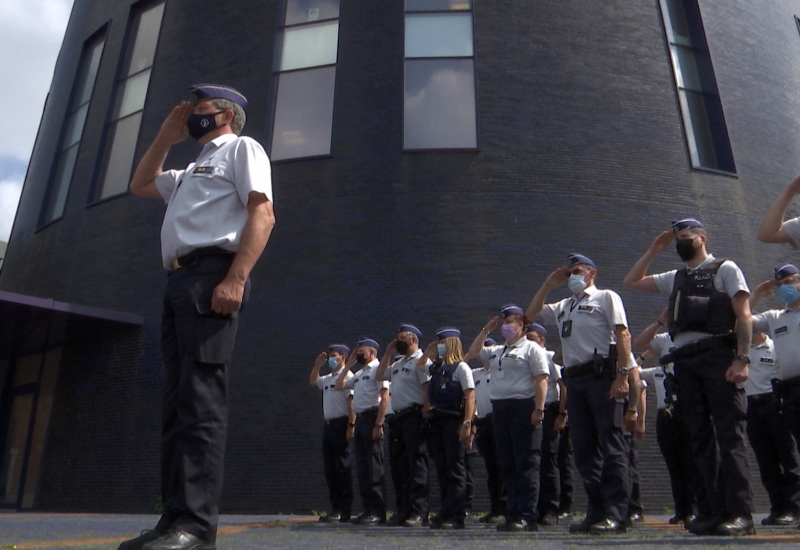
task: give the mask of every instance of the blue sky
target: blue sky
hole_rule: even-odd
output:
[[[0,137],[0,240],[8,240],[22,185],[58,54],[72,5],[73,0],[3,0],[0,12],[0,72],[3,76],[3,84],[0,88],[0,102],[4,107],[1,120],[5,122]]]

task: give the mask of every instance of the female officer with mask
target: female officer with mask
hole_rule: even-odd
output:
[[[419,370],[429,369],[428,397],[432,408],[428,415],[430,426],[430,450],[436,466],[441,495],[441,512],[430,521],[432,529],[463,529],[466,505],[466,477],[465,452],[471,445],[472,434],[471,422],[475,412],[474,382],[471,369],[463,360],[463,353],[459,329],[452,327],[442,327],[435,332],[438,340],[430,344],[417,364]]]
[[[543,418],[549,368],[546,352],[536,343],[527,339],[524,330],[529,323],[521,308],[514,304],[507,304],[501,308],[500,316],[490,320],[472,343],[467,358],[479,356],[482,362],[488,362],[492,373],[491,400],[493,407],[493,425],[499,463],[507,493],[507,507],[506,522],[497,526],[498,531],[538,531],[536,508],[539,490],[539,472]],[[504,344],[486,347],[482,346],[487,337],[497,326],[501,327]]]

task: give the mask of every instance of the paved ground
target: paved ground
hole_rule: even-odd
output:
[[[536,533],[514,534],[499,533],[476,522],[470,523],[464,531],[438,531],[397,527],[360,527],[349,525],[323,525],[313,516],[252,516],[228,515],[222,517],[218,541],[219,550],[306,549],[320,550],[325,549],[415,550],[474,549],[531,549],[544,550],[560,548],[582,549],[599,546],[637,550],[724,548],[797,548],[800,543],[800,530],[794,527],[768,528],[759,526],[757,535],[733,539],[722,537],[698,537],[666,522],[666,516],[650,516],[627,534],[603,537],[567,534],[568,524],[545,528]],[[0,513],[0,550],[25,549],[57,549],[114,550],[120,542],[155,524],[156,516],[137,515],[17,513]]]

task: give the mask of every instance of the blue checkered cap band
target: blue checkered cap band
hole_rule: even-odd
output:
[[[234,102],[244,109],[247,104],[247,99],[241,92],[227,85],[204,83],[202,84],[196,84],[189,86],[189,92],[192,103],[197,103],[204,100],[213,98],[226,99]]]
[[[350,349],[346,345],[342,344],[331,344],[326,350],[330,352],[333,351],[338,352],[346,356],[350,355]]]
[[[677,218],[672,220],[672,227],[674,233],[678,233],[686,229],[693,228],[704,228],[704,224],[695,218],[691,217],[686,218]]]
[[[777,264],[774,269],[775,275],[775,280],[780,280],[788,277],[792,275],[800,273],[800,269],[792,264],[787,263]]]
[[[547,336],[547,331],[544,326],[538,323],[530,323],[526,328],[525,332],[538,332],[545,336]]]
[[[515,304],[506,304],[501,307],[500,314],[500,318],[505,318],[511,315],[524,315],[522,308]]]
[[[410,332],[416,335],[418,339],[421,339],[422,335],[421,331],[415,326],[410,324],[401,324],[398,329],[398,333],[405,332]]]
[[[455,327],[450,326],[440,327],[436,332],[437,339],[441,339],[449,337],[460,337],[461,333],[459,329]]]
[[[587,256],[577,253],[571,253],[567,256],[569,263],[569,267],[580,264],[585,264],[590,266],[595,269],[597,269],[596,264]]]
[[[376,351],[380,350],[380,346],[375,340],[365,337],[363,337],[358,340],[357,345],[358,347],[363,346],[373,347]]]

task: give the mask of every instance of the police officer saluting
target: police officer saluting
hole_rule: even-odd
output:
[[[352,390],[336,391],[335,384],[345,366],[345,362],[351,350],[343,344],[333,344],[317,356],[309,378],[309,383],[323,391],[323,413],[325,422],[323,436],[323,454],[325,478],[329,489],[332,511],[319,519],[322,523],[349,522],[353,497],[350,452],[350,442],[354,436],[355,418],[352,408]],[[331,370],[329,374],[320,376],[320,370],[326,363]],[[352,378],[353,374],[348,371],[347,378]]]
[[[373,526],[386,523],[384,450],[383,449],[384,423],[389,404],[388,382],[378,380],[377,371],[380,363],[377,359],[377,353],[380,347],[375,340],[362,337],[348,359],[335,385],[336,390],[354,389],[353,410],[357,414],[354,432],[354,443],[357,473],[362,504],[362,514],[352,522],[360,525]],[[357,363],[362,367],[353,377],[348,378],[351,369]]]
[[[423,411],[429,408],[427,400],[428,376],[424,370],[417,369],[417,363],[424,353],[418,348],[421,332],[415,325],[401,324],[397,336],[386,349],[377,372],[378,379],[390,381],[392,414],[387,417],[390,433],[389,445],[390,463],[393,473],[399,473],[397,491],[398,509],[392,523],[409,527],[420,527],[427,521],[429,488],[428,477],[427,449],[422,433]],[[403,356],[393,363],[390,358],[397,352]]]
[[[569,265],[559,268],[549,275],[534,297],[527,311],[528,316],[540,316],[545,322],[559,327],[565,368],[562,373],[567,389],[567,405],[572,433],[575,463],[583,479],[588,498],[587,514],[584,522],[570,526],[570,533],[621,533],[626,531],[630,485],[626,442],[623,431],[623,418],[629,431],[635,428],[638,404],[632,401],[626,410],[624,399],[628,396],[629,384],[639,385],[638,369],[631,364],[630,339],[624,307],[619,296],[613,291],[596,289],[597,265],[587,256],[575,253],[568,255]],[[550,292],[566,282],[572,296],[546,305],[545,300]]]
[[[752,493],[745,439],[745,420],[747,404],[744,390],[736,386],[747,379],[752,328],[748,289],[743,273],[733,261],[715,259],[706,249],[707,236],[703,224],[695,218],[673,219],[671,231],[661,232],[623,280],[628,288],[669,295],[669,331],[676,349],[668,356],[673,362],[684,416],[690,431],[692,452],[705,485],[713,511],[712,517],[699,517],[686,527],[695,534],[745,535],[754,533]],[[656,256],[665,250],[674,239],[676,251],[686,267],[649,276],[646,271]]]
[[[429,414],[431,431],[430,438],[432,455],[436,466],[441,495],[441,511],[430,523],[432,529],[463,529],[466,512],[466,476],[465,453],[471,446],[472,433],[471,422],[475,413],[474,383],[471,369],[463,360],[463,353],[459,329],[452,327],[442,327],[436,331],[437,341],[431,343],[417,363],[417,368],[423,371],[429,369],[431,378],[428,387],[428,396],[432,409]]]

